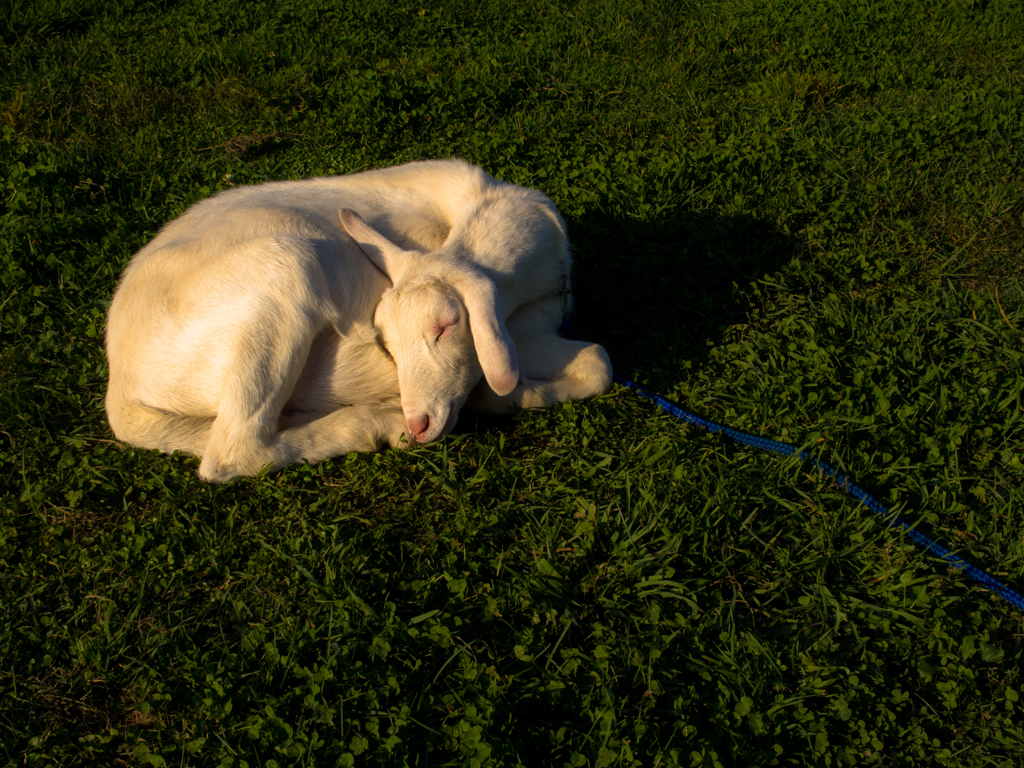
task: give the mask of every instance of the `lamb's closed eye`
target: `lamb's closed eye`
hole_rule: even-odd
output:
[[[432,328],[432,334],[435,344],[439,342],[450,334],[457,325],[460,318],[456,315],[455,317],[439,321],[434,324]]]

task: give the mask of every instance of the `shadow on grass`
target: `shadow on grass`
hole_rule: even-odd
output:
[[[692,211],[673,218],[649,222],[590,215],[570,226],[576,253],[574,325],[585,338],[593,338],[606,346],[618,373],[647,376],[654,385],[676,372],[679,360],[699,361],[709,342],[718,342],[725,328],[742,320],[746,311],[738,295],[748,283],[777,270],[806,250],[801,241],[774,228],[771,224],[748,215],[725,216]]]
[[[727,327],[743,320],[747,310],[741,294],[749,283],[775,271],[807,251],[804,243],[767,222],[745,214],[728,216],[702,212],[690,212],[651,222],[593,213],[567,223],[574,252],[574,307],[571,322],[582,338],[600,343],[608,350],[615,371],[627,378],[641,380],[661,392],[679,380],[682,363],[702,360],[709,345],[718,343]],[[461,417],[457,431],[477,431],[507,421],[503,418],[466,414]]]

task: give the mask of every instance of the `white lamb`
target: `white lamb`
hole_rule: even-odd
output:
[[[110,306],[106,337],[110,374],[106,408],[115,436],[131,445],[202,456],[199,476],[214,483],[307,459],[312,462],[347,453],[430,442],[452,429],[461,408],[497,413],[597,395],[611,388],[611,367],[603,347],[558,337],[565,277],[571,266],[563,222],[551,201],[539,192],[497,181],[463,161],[427,161],[345,176],[263,184],[226,191],[194,206],[167,226],[129,262]]]

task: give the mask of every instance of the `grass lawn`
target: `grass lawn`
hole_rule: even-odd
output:
[[[507,418],[462,418],[454,434],[424,449],[349,456],[215,488],[196,479],[197,460],[128,449],[113,440],[105,419],[104,315],[119,272],[131,255],[191,203],[233,185],[355,171],[424,158],[458,156],[552,196],[567,220],[576,255],[576,329],[607,347],[617,371],[718,422],[799,445],[849,474],[909,522],[1018,589],[1024,586],[1024,6],[1014,0],[685,0],[259,2],[204,0],[9,0],[0,14],[0,765],[19,766],[809,766],[1022,766],[1022,613],[920,550],[810,467],[681,425],[622,387],[601,398]]]

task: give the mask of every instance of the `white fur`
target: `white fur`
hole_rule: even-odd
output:
[[[111,379],[105,406],[116,437],[133,445],[202,456],[199,475],[213,482],[307,459],[312,462],[349,452],[430,442],[451,429],[463,405],[485,413],[544,406],[609,390],[612,368],[602,347],[559,338],[561,273],[571,268],[563,224],[551,201],[536,191],[498,182],[465,161],[426,161],[345,176],[237,188],[199,203],[169,224],[129,262],[110,306],[106,339]]]

